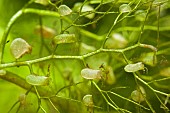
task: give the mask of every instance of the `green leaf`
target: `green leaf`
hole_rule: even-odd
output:
[[[154,58],[154,53],[153,52],[149,52],[149,53],[142,54],[140,58],[140,62],[141,61],[145,64],[152,66],[156,66],[154,65],[157,64],[157,57],[155,56]]]
[[[124,70],[127,72],[135,72],[140,70],[144,70],[144,64],[141,62],[140,62],[133,64],[129,64],[124,67]]]
[[[61,16],[64,16],[69,15],[73,12],[72,11],[68,6],[64,5],[60,5],[58,11]]]
[[[85,105],[85,106],[89,107],[93,107],[94,104],[93,101],[92,95],[88,95],[90,94],[86,95],[83,97],[83,102]]]
[[[143,97],[147,95],[146,94],[144,88],[140,86],[138,90],[134,90],[131,94],[131,98],[135,101],[140,103],[141,102],[145,100],[145,97]]]
[[[22,56],[28,53],[31,53],[32,52],[32,48],[24,39],[20,38],[17,38],[13,40],[10,46],[10,49],[13,56],[17,59],[21,58]]]
[[[75,11],[80,12],[80,9],[81,9],[81,13],[89,13],[90,11],[94,11],[94,8],[91,5],[85,4],[83,5],[83,3],[79,2],[74,5],[74,8],[73,8]],[[88,14],[84,16],[89,19],[93,19],[95,15],[95,13]],[[83,8],[81,9],[81,7]],[[83,6],[82,5],[83,5]]]
[[[101,79],[102,75],[102,71],[101,70],[97,70],[86,68],[84,69],[82,69],[81,72],[81,76],[86,79]]]
[[[127,4],[123,4],[119,7],[119,11],[122,13],[126,13],[131,11],[131,7]]]
[[[137,10],[135,13],[135,19],[140,21],[144,21],[146,17],[146,12],[143,10]]]
[[[49,84],[49,77],[45,76],[29,75],[26,77],[27,84],[28,83],[32,85],[39,86],[44,86]]]
[[[76,42],[76,39],[75,34],[61,34],[53,38],[52,43],[52,44],[56,45],[59,44],[68,43],[72,43]]]

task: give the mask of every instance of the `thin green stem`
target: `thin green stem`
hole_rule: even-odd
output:
[[[41,10],[37,9],[28,8],[26,9],[22,9],[20,10],[15,14],[14,15],[10,20],[9,23],[8,23],[3,35],[2,38],[0,46],[0,63],[3,63],[3,58],[4,50],[7,38],[10,31],[13,25],[19,17],[21,17],[22,14],[29,13],[33,13],[41,15],[44,15],[55,16],[59,18],[60,16],[58,13],[50,11],[45,10]],[[67,18],[66,20],[68,20]]]
[[[134,73],[135,78],[136,78],[141,82],[144,84],[154,92],[162,95],[168,96],[169,94],[162,92],[153,88],[147,83],[139,77]]]
[[[147,83],[150,84],[156,82],[168,80],[170,79],[170,77],[165,77],[167,78],[156,79],[158,80],[153,80]]]
[[[138,103],[136,103],[136,102],[126,98],[116,93],[110,91],[106,91],[106,92],[114,95],[120,98],[130,102],[134,104],[147,110],[151,110],[150,109],[143,106]]]
[[[102,91],[94,81],[91,82],[94,84],[94,85],[98,90],[99,91],[106,102],[106,103],[117,111],[119,112],[118,108],[114,106],[108,101],[106,97],[103,93]]]
[[[49,4],[53,6],[57,9],[59,8],[55,5],[57,4],[52,3],[51,0],[48,0]]]
[[[85,0],[82,4],[79,11],[79,15],[81,15],[83,7],[86,3],[88,0]]]
[[[159,46],[160,34],[160,24],[159,26],[160,22],[159,24],[160,16],[161,5],[159,5],[158,8],[157,21],[158,21],[157,26],[157,49]]]
[[[112,31],[117,22],[119,18],[122,14],[123,13],[119,13],[119,14],[114,21],[114,22],[109,30],[109,31],[106,36],[105,40],[104,40],[101,48],[104,48],[104,46]]]
[[[48,99],[50,103],[57,112],[60,113],[60,112],[53,103],[49,97]]]
[[[141,32],[138,39],[138,43],[142,42],[141,41],[141,38],[144,31],[144,27],[149,14],[150,10],[151,10],[153,1],[150,3],[150,4],[146,14],[146,16],[141,28]]]
[[[145,81],[138,77],[136,73],[134,73],[132,74],[136,77],[134,78],[138,80],[141,82],[151,89],[154,93],[158,99],[161,103],[162,105],[162,102],[159,98],[156,93],[162,94],[163,95],[167,95],[165,96],[169,95],[165,93],[154,89],[147,83]],[[147,46],[144,44],[140,44],[139,42],[139,45],[140,47],[149,48],[154,51],[157,51],[157,49],[154,49],[156,48],[151,45],[147,45]],[[153,113],[157,113],[155,111],[149,102],[149,101],[146,100],[146,98],[145,98],[146,102],[150,108]],[[129,62],[126,56],[125,57],[125,53],[124,55],[123,52],[121,53],[123,54],[124,58],[129,65]],[[137,84],[137,81],[136,82]]]
[[[103,49],[101,48],[95,51],[85,54],[81,56],[67,56],[53,55],[53,54],[48,56],[32,60],[23,61],[19,61],[10,63],[0,64],[0,69],[7,68],[7,67],[22,66],[29,66],[29,65],[44,61],[50,60],[53,59],[75,59],[82,60],[83,62],[84,58],[90,57],[94,55],[98,54],[102,52],[111,52],[120,53],[124,54],[125,51],[128,51],[134,49],[138,47],[148,48],[154,51],[158,50],[154,47],[155,46],[144,44],[135,44],[135,45],[127,47],[128,48],[120,49]]]
[[[44,43],[43,28],[43,23],[42,18],[43,17],[39,16],[39,20],[40,30],[40,34],[41,42],[40,46],[39,57],[41,57],[43,52],[43,49],[44,45],[43,47]]]
[[[36,87],[37,86],[33,86],[35,90],[36,95],[38,100],[38,104],[37,113],[38,113],[39,109],[41,109],[41,98]]]
[[[40,105],[40,109],[45,113],[47,113],[45,109]]]
[[[124,113],[125,113],[124,110],[125,109],[119,108],[119,107],[111,98],[107,92],[106,94],[108,98],[115,107],[118,107],[116,108],[120,110]]]
[[[26,8],[26,9],[19,10],[10,20],[9,23],[8,23],[2,38],[0,46],[0,63],[4,62],[3,61],[3,55],[6,42],[8,35],[12,26],[16,21],[19,17],[21,17],[22,14],[33,13],[33,14],[37,14],[41,16],[45,15],[48,16],[54,16],[58,18],[60,18],[60,15],[56,12],[52,11],[42,10],[30,8]],[[85,35],[93,38],[97,40],[101,40],[103,38],[98,38],[98,36],[90,32],[85,32],[85,30],[81,29],[80,28],[81,33],[85,34]],[[67,18],[63,17],[63,21],[64,20],[70,23],[72,23],[70,22],[72,21]]]
[[[137,91],[140,92],[140,93],[145,100],[145,101],[149,107],[152,112],[153,113],[155,113],[155,110],[154,109],[146,97],[146,93],[145,95],[141,90],[140,86],[137,80],[137,78],[135,78],[135,80],[137,87]]]
[[[31,13],[36,14],[43,16],[53,16],[59,18],[60,18],[60,14],[54,11],[43,10],[30,8],[27,8],[22,10],[23,14]],[[65,18],[63,19],[65,20],[69,22],[71,21]]]
[[[84,82],[80,82],[76,83],[74,85],[74,83],[63,87],[57,91],[55,95],[58,95],[59,92],[67,88],[70,88],[71,86],[75,86]]]
[[[78,16],[72,23],[72,24],[65,28],[64,31],[73,26],[78,27],[84,27],[89,25],[94,24],[98,22],[100,20],[111,10],[113,6],[109,8],[103,15],[99,17],[95,20],[94,21],[83,24],[75,24],[75,23],[79,18],[92,13],[96,13],[93,11],[89,11],[87,14],[87,12],[84,14]],[[84,30],[82,29],[78,28],[81,30]]]
[[[142,0],[140,0],[132,11],[131,11],[120,19],[118,18],[124,13],[119,13],[119,14],[116,18],[113,24],[109,30],[109,31],[106,36],[105,40],[104,40],[101,48],[104,48],[104,46],[106,42],[109,37],[109,36],[111,33],[115,25],[123,20],[129,16],[127,15],[129,15],[134,11],[136,10],[139,5],[141,1]],[[118,19],[119,19],[119,20],[118,21]]]
[[[117,28],[116,27],[115,32],[128,31],[139,31],[142,29],[139,27],[125,26],[121,27]],[[144,30],[146,30],[157,31],[158,29],[158,27],[157,26],[145,25]],[[170,29],[170,27],[168,26],[160,26],[159,28],[159,32],[162,31],[169,31]]]
[[[3,63],[3,56],[6,42],[8,35],[12,27],[12,26],[16,21],[23,13],[22,10],[20,10],[10,19],[9,23],[8,23],[3,35],[2,38],[0,46],[0,63]]]
[[[27,7],[35,1],[36,0],[29,0],[29,2],[28,3],[24,5],[23,9]]]
[[[15,102],[12,106],[8,112],[9,113],[10,113],[15,106],[19,103],[19,100]]]

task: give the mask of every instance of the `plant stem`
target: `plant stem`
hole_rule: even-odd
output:
[[[134,49],[138,47],[148,48],[154,51],[154,53],[157,49],[154,46],[146,44],[139,44],[139,43],[134,45],[123,49],[103,49],[101,48],[95,51],[85,54],[81,56],[67,56],[53,55],[53,54],[48,56],[32,60],[24,61],[19,61],[10,63],[0,64],[0,69],[7,68],[7,67],[22,66],[29,66],[29,65],[44,61],[50,60],[53,59],[75,59],[82,60],[83,62],[84,58],[90,57],[94,55],[98,54],[102,52],[109,52],[122,53],[126,51],[128,51]]]
[[[19,86],[22,88],[27,89],[25,90],[29,90],[32,86],[26,82],[24,78],[22,78],[19,76],[15,74],[8,71],[6,71],[6,74],[2,75],[0,75],[0,78],[10,82]],[[37,88],[37,89],[41,96],[45,96],[49,94],[54,94],[48,90],[47,92],[47,89],[43,88]],[[35,91],[32,87],[31,92],[34,92],[35,94]]]
[[[3,55],[6,42],[8,35],[12,27],[12,26],[15,22],[22,14],[22,10],[20,10],[10,19],[9,23],[8,23],[3,35],[2,38],[0,46],[0,63],[3,63]]]

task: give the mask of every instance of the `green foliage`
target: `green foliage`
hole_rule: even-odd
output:
[[[127,113],[136,113],[140,112],[145,113],[168,113],[170,110],[170,102],[169,98],[170,86],[169,84],[170,80],[170,56],[169,51],[170,39],[170,18],[169,13],[170,5],[169,0],[152,0],[150,1],[144,0],[69,0],[37,0],[0,0],[0,37],[1,41],[0,48],[0,97],[0,112],[19,113]]]

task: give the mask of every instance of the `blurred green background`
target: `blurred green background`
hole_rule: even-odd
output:
[[[31,8],[43,10],[47,10],[57,12],[55,4],[58,8],[61,4],[65,4],[73,10],[72,14],[65,17],[72,22],[68,23],[64,17],[42,16],[35,14],[22,14],[13,25],[8,36],[3,55],[3,63],[15,62],[17,60],[11,55],[10,48],[11,42],[16,38],[22,38],[28,42],[32,47],[32,53],[22,57],[19,61],[23,61],[32,60],[47,56],[53,53],[54,48],[51,42],[52,38],[48,38],[48,34],[43,36],[37,26],[46,26],[54,31],[53,37],[61,33],[63,29],[67,28],[78,17],[77,21],[63,33],[72,33],[76,35],[76,43],[62,44],[58,46],[55,52],[56,55],[69,56],[83,55],[99,49],[103,43],[104,39],[120,13],[119,8],[122,4],[128,4],[133,9],[138,3],[140,1],[140,5],[126,17],[126,13],[121,14],[118,20],[124,17],[126,18],[121,21],[116,23],[111,32],[110,38],[106,42],[104,47],[108,49],[117,49],[129,47],[137,43],[138,39],[141,35],[141,43],[149,44],[157,47],[157,64],[153,66],[153,53],[150,49],[144,48],[137,48],[124,52],[129,61],[134,62],[144,62],[146,69],[137,72],[140,78],[147,82],[151,82],[150,86],[157,90],[169,94],[170,90],[169,82],[170,74],[170,47],[170,2],[165,0],[163,1],[155,0],[147,15],[147,12],[151,3],[147,0],[85,0],[52,0],[52,3],[45,5],[40,3],[34,2],[28,5],[27,8]],[[50,98],[60,113],[115,113],[119,112],[115,110],[108,105],[101,94],[91,81],[86,80],[80,75],[81,71],[85,66],[82,61],[75,59],[52,59],[45,61],[36,63],[31,66],[33,73],[40,75],[45,75],[49,74],[50,80],[50,85],[46,86],[37,86],[40,88],[44,88],[46,92],[44,97],[50,97],[62,88],[63,88],[57,95],[57,97]],[[89,68],[98,69],[102,66],[112,74],[113,78],[108,78],[112,80],[109,84],[106,78],[103,80],[95,80],[96,84],[104,91],[112,91],[128,99],[132,99],[131,94],[136,88],[138,86],[142,86],[145,90],[147,99],[150,104],[157,113],[168,113],[168,110],[164,110],[161,106],[159,99],[163,102],[162,103],[166,102],[167,97],[159,94],[159,98],[144,84],[138,81],[131,73],[126,73],[123,68],[126,64],[125,60],[121,53],[107,52],[103,52],[89,57],[85,58],[85,62]],[[9,82],[3,79],[0,79],[0,112],[7,113],[18,100],[18,102],[11,111],[11,113],[19,112],[20,113],[35,113],[38,108],[38,99],[34,93],[30,92],[26,96],[23,104],[22,105],[20,99],[28,90],[21,87],[11,82]],[[30,0],[0,0],[0,38],[1,40],[8,23],[13,15],[27,4]],[[128,101],[111,94],[104,93],[108,100],[116,103],[119,107],[130,111],[133,113],[149,113],[153,111],[149,110],[146,110]],[[75,11],[75,5],[78,3],[83,3],[92,7],[95,13],[94,17],[90,18],[86,16],[79,17],[79,13]],[[6,68],[5,70],[16,74],[24,80],[30,73],[30,68],[27,66],[14,67]],[[83,103],[82,98],[87,94],[93,95],[94,106],[94,111],[90,111]],[[56,113],[55,107],[50,102],[47,98],[41,100],[41,104],[47,113]],[[146,101],[138,103],[148,108],[148,103]],[[165,104],[169,109],[170,107],[169,98]],[[141,28],[144,24],[143,34],[141,34]],[[89,25],[81,26],[83,25],[91,22],[95,22]],[[38,113],[44,112],[43,110],[39,110]],[[104,5],[98,5],[103,1]],[[64,88],[63,87],[70,85],[71,86]],[[105,13],[108,11],[113,13]],[[164,4],[159,4],[160,1]]]

